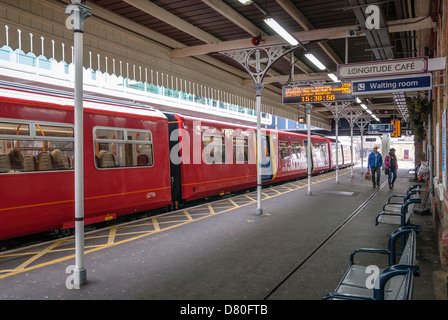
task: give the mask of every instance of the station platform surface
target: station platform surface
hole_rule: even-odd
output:
[[[375,218],[391,194],[403,194],[414,182],[406,167],[400,166],[394,190],[388,188],[386,175],[381,175],[381,188],[373,188],[371,182],[364,179],[359,167],[355,167],[353,179],[350,169],[338,170],[339,183],[336,183],[335,172],[312,177],[311,195],[307,195],[307,178],[263,189],[263,216],[256,215],[256,192],[250,192],[189,208],[86,233],[85,242],[85,266],[87,270],[87,282],[78,289],[73,288],[67,267],[74,265],[74,238],[66,238],[0,253],[0,300],[28,299],[37,300],[141,300],[319,300],[326,294],[334,290],[348,266],[350,253],[357,248],[387,248],[388,235],[398,227],[390,225],[375,225]],[[417,238],[417,263],[422,271],[420,277],[415,278],[413,300],[447,300],[447,273],[442,270],[438,254],[437,237],[430,215],[412,214],[410,223],[422,226]],[[426,191],[426,183],[421,183],[422,191]]]

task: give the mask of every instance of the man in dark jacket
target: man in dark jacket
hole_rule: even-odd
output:
[[[382,156],[378,151],[378,147],[373,147],[373,152],[369,155],[368,160],[368,170],[370,167],[371,171],[371,176],[373,184],[373,187],[375,187],[379,188],[380,182],[381,168],[383,163]]]

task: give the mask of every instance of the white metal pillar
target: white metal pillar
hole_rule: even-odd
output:
[[[350,128],[351,142],[350,152],[351,154],[351,178],[355,177],[354,176],[353,154],[353,129],[354,125],[352,124],[350,124]]]
[[[257,215],[262,215],[263,213],[261,201],[262,195],[262,184],[261,171],[262,149],[262,143],[261,120],[261,91],[265,86],[261,83],[256,83],[252,86],[256,89],[256,101],[257,123],[257,212],[256,210]]]
[[[338,130],[339,116],[347,106],[351,104],[351,102],[349,101],[339,101],[341,102],[327,103],[323,103],[324,107],[325,106],[333,113],[335,122],[336,145],[336,181],[335,181],[338,185],[339,181],[339,166],[338,162],[339,160],[338,153],[339,149],[338,136]]]
[[[339,115],[335,115],[334,119],[335,123],[335,127],[336,143],[336,176],[335,183],[338,184],[339,184],[339,155],[338,157],[339,151],[338,133]],[[336,108],[336,114],[337,114],[337,107]],[[337,104],[335,105],[337,106]]]
[[[87,280],[87,272],[84,266],[84,181],[83,158],[83,28],[84,20],[91,15],[91,9],[80,2],[72,0],[70,5],[66,6],[66,12],[69,16],[66,22],[66,27],[74,29],[74,68],[75,72],[74,91],[74,151],[75,166],[74,170],[75,198],[75,254],[74,285],[77,286],[84,284]]]
[[[363,113],[364,112],[360,110],[352,111],[343,110],[341,113],[346,119],[349,123],[350,127],[351,139],[351,178],[355,177],[354,176],[353,156],[353,131],[354,125],[357,120]]]
[[[308,195],[312,195],[311,186],[312,164],[311,166],[311,111],[312,107],[311,103],[306,105],[307,117],[307,163],[308,183],[308,189],[307,193]]]
[[[361,160],[361,174],[363,174],[364,173],[363,168],[363,164],[364,148],[363,141],[364,143],[363,135],[364,129],[366,125],[370,124],[371,120],[370,116],[366,117],[368,118],[363,118],[359,117],[355,122],[358,126],[360,130],[361,136],[361,152],[360,156]]]
[[[261,131],[261,89],[265,86],[261,83],[264,77],[271,66],[284,55],[298,47],[299,46],[292,46],[273,45],[275,46],[260,47],[226,51],[219,52],[233,59],[241,65],[247,71],[254,81],[254,87],[256,91],[257,127],[257,209],[256,214],[263,215],[261,195],[262,186],[261,171],[262,149],[261,140],[262,136]]]

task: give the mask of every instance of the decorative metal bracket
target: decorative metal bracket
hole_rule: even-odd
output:
[[[361,135],[363,134],[365,126],[371,123],[371,119],[370,115],[369,117],[358,117],[355,123],[360,129]]]
[[[341,102],[322,103],[322,105],[323,105],[329,109],[332,113],[336,121],[338,121],[340,115],[345,108],[352,104],[352,102],[350,101],[339,101]]]
[[[221,54],[228,56],[243,66],[250,75],[255,83],[262,83],[262,81],[267,72],[270,68],[277,60],[298,47],[300,46],[296,46],[286,47],[281,45],[276,46],[258,47],[226,51],[218,52]]]
[[[351,128],[353,127],[359,117],[361,117],[364,113],[363,111],[359,110],[354,111],[352,110],[350,111],[346,110],[342,110],[340,113],[348,122],[349,123]]]

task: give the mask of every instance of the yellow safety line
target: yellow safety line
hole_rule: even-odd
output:
[[[187,210],[183,210],[183,212],[189,221],[193,221],[193,219]]]
[[[160,222],[164,224],[168,223],[179,222],[178,224],[161,229],[158,219],[162,219],[165,217],[151,218],[152,223],[154,227],[154,231],[141,231],[125,233],[120,235],[138,234],[137,236],[116,242],[109,241],[113,238],[115,241],[116,231],[120,228],[131,228],[135,225],[119,227],[113,227],[108,236],[108,242],[104,245],[100,245],[86,246],[85,249],[92,248],[88,250],[85,250],[84,254],[90,253],[109,247],[133,241],[156,233],[178,227],[188,223],[206,218],[219,213],[223,213],[234,209],[248,205],[253,204],[256,200],[247,195],[242,195],[252,201],[239,205],[236,202],[230,199],[226,199],[234,205],[226,210],[216,213],[211,204],[206,204],[210,212],[209,214],[202,213],[194,214],[192,215],[203,215],[195,219],[194,220],[187,210],[182,210],[188,220],[184,221],[174,221]],[[33,254],[34,256],[23,263],[14,269],[0,270],[0,273],[9,272],[0,276],[0,279],[4,278],[27,271],[29,271],[74,258],[75,254],[49,261],[26,268],[30,264],[46,254],[50,252],[57,252],[70,250],[74,250],[74,248],[69,248],[53,250],[55,248],[59,245],[66,242],[73,241],[75,239],[64,239],[60,240],[57,240],[45,249],[37,253],[23,253],[0,255],[0,258],[7,257]],[[307,184],[303,184],[287,191],[270,196],[265,195],[267,200],[281,194],[285,194],[307,186]],[[324,180],[316,182],[317,183],[335,178],[333,175]],[[87,238],[85,239],[103,238],[107,236],[99,236]],[[340,175],[348,173],[348,169],[346,173],[340,171]],[[149,225],[145,223],[143,223],[136,226]]]
[[[228,201],[232,203],[234,206],[234,208],[237,208],[241,206],[239,205],[234,201],[232,199],[228,199]]]
[[[19,272],[24,270],[26,266],[27,266],[50,251],[61,243],[60,239],[59,241],[56,241],[50,245],[45,249],[36,254],[32,257],[24,262],[22,264],[15,268],[13,272]]]
[[[158,218],[152,218],[151,220],[154,226],[154,230],[157,232],[160,231],[160,227],[158,222],[157,219]]]
[[[114,243],[116,234],[118,227],[111,227],[110,230],[109,237],[108,235],[108,240],[106,245],[109,246],[113,244]]]
[[[215,215],[215,213],[214,209],[210,203],[208,204],[207,205],[208,209],[210,210],[210,214],[213,215]]]

